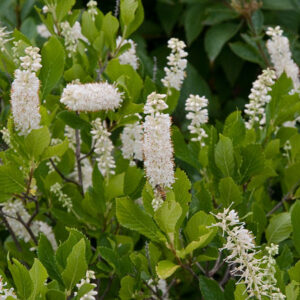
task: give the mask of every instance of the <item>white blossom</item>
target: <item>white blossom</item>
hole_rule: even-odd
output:
[[[243,283],[246,285],[246,289],[250,297],[256,297],[260,300],[265,296],[274,300],[285,299],[285,297],[276,286],[277,282],[274,276],[275,274],[275,261],[271,256],[277,253],[274,250],[276,246],[271,246],[271,248],[267,248],[268,254],[260,259],[256,258],[259,251],[256,248],[253,234],[245,228],[245,224],[240,221],[236,211],[226,208],[223,212],[216,215],[214,215],[219,222],[212,225],[213,226],[220,227],[227,236],[227,240],[222,249],[228,250],[230,254],[226,256],[225,260],[232,268],[231,274],[240,277],[239,283]]]
[[[156,194],[151,203],[152,206],[154,211],[156,211],[160,208],[164,201],[160,196],[161,195]]]
[[[87,3],[88,11],[88,12],[91,16],[93,21],[95,20],[95,16],[98,15],[97,6],[97,1],[91,0]]]
[[[174,181],[173,150],[173,146],[172,146],[170,129],[171,125],[171,119],[169,115],[161,113],[160,110],[165,109],[166,105],[162,105],[161,101],[163,96],[154,92],[148,96],[146,105],[144,110],[146,114],[151,114],[146,116],[144,124],[144,140],[143,144],[144,160],[145,171],[148,179],[154,189],[159,184],[162,188],[171,187]]]
[[[57,145],[63,142],[62,141],[62,140],[58,138],[52,138],[51,141],[51,146]],[[56,164],[60,162],[61,161],[60,157],[55,155],[51,157],[52,161]],[[51,162],[49,161],[47,161],[46,163],[47,167],[48,165],[49,171],[50,172],[56,171],[55,170]]]
[[[39,53],[39,48],[30,46],[25,49],[25,53],[26,55],[22,57],[20,57],[21,64],[20,65],[24,70],[34,72],[38,72],[42,66],[41,63],[41,56]]]
[[[207,98],[198,96],[199,95],[190,95],[188,99],[186,100],[185,109],[188,113],[186,116],[187,120],[188,119],[192,121],[188,127],[191,133],[197,135],[190,140],[195,141],[199,141],[203,147],[205,145],[202,141],[202,139],[208,137],[208,136],[205,131],[201,126],[206,123],[208,122],[208,112],[207,108],[208,102]]]
[[[103,176],[107,176],[109,174],[115,174],[114,168],[116,167],[114,159],[112,155],[112,152],[114,148],[113,144],[109,137],[110,137],[111,133],[107,130],[105,122],[102,122],[100,118],[98,118],[92,122],[93,127],[91,132],[95,149],[95,153],[97,154],[97,159],[98,167]]]
[[[64,103],[68,109],[75,111],[86,111],[113,110],[117,108],[121,105],[122,101],[122,94],[117,87],[106,82],[101,82],[97,83],[77,84],[69,84],[64,88],[60,102]]]
[[[22,239],[26,242],[29,242],[31,240],[31,236],[27,230],[19,220],[17,220],[18,216],[27,224],[31,217],[21,201],[22,200],[16,200],[14,201],[10,200],[6,202],[1,203],[3,212],[6,218],[8,223],[18,238]],[[45,235],[51,243],[54,250],[57,249],[57,244],[51,227],[46,223],[42,221],[37,221],[35,220],[31,223],[30,228],[34,236],[37,237],[41,233],[45,234]]]
[[[37,31],[40,36],[47,39],[48,38],[52,35],[51,34],[45,24],[39,24],[37,27]]]
[[[0,131],[2,134],[2,138],[7,145],[10,146],[11,146],[10,135],[9,130],[5,127],[3,127]]]
[[[61,29],[61,33],[65,40],[65,44],[68,55],[70,58],[72,55],[72,53],[76,52],[78,43],[80,39],[86,42],[88,42],[88,40],[82,35],[81,31],[81,27],[80,22],[76,21],[72,28],[70,24],[66,21],[61,23],[60,22]]]
[[[95,289],[97,286],[97,285],[93,283],[91,283],[91,279],[96,279],[94,271],[88,270],[86,273],[86,277],[85,279],[81,279],[80,283],[76,284],[76,286],[78,289],[79,290],[83,285],[88,284],[94,287]],[[95,296],[99,293],[93,289],[89,291],[81,297],[80,296],[80,300],[93,300],[97,299],[93,296]],[[74,296],[77,296],[78,292],[76,292],[75,291]]]
[[[74,129],[71,127],[67,125],[66,124],[65,129],[64,136],[68,138],[69,146],[69,148],[73,150],[75,153],[76,138],[75,133],[75,129]]]
[[[6,300],[8,297],[12,297],[13,299],[17,299],[16,294],[15,296],[14,290],[13,288],[9,288],[9,289],[5,286],[7,286],[7,282],[4,282],[3,278],[0,274],[0,300]]]
[[[139,121],[132,124],[129,124],[125,126],[121,135],[122,146],[121,148],[123,156],[125,159],[129,159],[131,165],[135,165],[134,161],[132,160],[138,160],[142,161],[143,159],[143,127]]]
[[[151,279],[147,281],[147,284],[152,287],[152,289],[157,291],[160,290],[162,294],[162,295],[159,299],[156,294],[152,295],[153,300],[154,299],[158,299],[169,300],[169,294],[166,280],[162,279],[159,279],[157,283],[154,282],[153,279]]]
[[[298,89],[300,85],[299,76],[299,69],[297,65],[292,58],[292,53],[291,53],[289,41],[287,37],[283,36],[283,30],[281,30],[280,26],[276,26],[275,28],[269,27],[266,32],[271,38],[268,40],[266,45],[276,72],[277,78],[284,72],[286,72],[287,76],[291,78],[294,84],[294,88]]]
[[[11,33],[11,32],[6,31],[6,27],[0,27],[0,47],[1,51],[5,51],[5,44],[13,39],[14,38],[9,38],[9,37]]]
[[[136,52],[136,44],[133,40],[129,39],[127,40],[123,40],[121,36],[118,36],[116,43],[117,47],[120,47],[124,45],[129,43],[130,44],[130,48],[124,52],[118,57],[120,64],[125,65],[123,64],[128,64],[132,66],[134,68],[133,69],[137,70],[139,66],[139,63],[138,58]]]
[[[24,70],[24,71],[17,69],[15,72],[15,78],[12,84],[11,95],[11,105],[12,113],[15,125],[17,130],[19,130],[21,135],[27,135],[33,129],[38,129],[40,124],[41,117],[39,111],[40,105],[38,92],[40,83],[35,73],[28,71]]]
[[[188,55],[184,50],[186,46],[184,42],[176,38],[171,38],[168,42],[168,46],[171,50],[171,54],[167,57],[168,61],[168,67],[164,67],[165,76],[162,80],[163,85],[168,88],[172,87],[176,89],[176,90],[180,90],[182,84],[185,77],[185,70],[187,65],[187,61],[184,57]]]
[[[246,123],[246,127],[249,129],[253,128],[258,123],[261,127],[266,123],[265,108],[266,104],[270,102],[271,98],[268,94],[271,90],[271,86],[273,85],[276,78],[275,72],[268,68],[269,69],[263,70],[262,74],[259,75],[257,79],[253,84],[249,98],[250,101],[247,105],[246,103],[244,112],[248,116],[248,120]]]
[[[58,182],[56,183],[50,187],[50,191],[57,197],[58,197],[58,201],[63,205],[61,206],[66,208],[68,212],[71,212],[73,207],[72,201],[70,197],[67,194],[63,193],[61,184],[59,184]]]

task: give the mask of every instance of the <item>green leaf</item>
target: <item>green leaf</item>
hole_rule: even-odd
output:
[[[91,125],[86,121],[82,119],[77,115],[73,112],[67,111],[60,111],[62,112],[58,113],[57,117],[65,122],[65,124],[73,128],[73,129],[77,129],[90,128]]]
[[[122,300],[131,300],[133,297],[135,284],[136,280],[132,277],[128,275],[121,279],[121,287],[119,291],[119,296],[121,299]]]
[[[85,256],[86,243],[85,243],[84,239],[82,239],[73,247],[71,252],[67,259],[66,269],[62,272],[62,277],[68,291],[71,291],[72,289],[79,280],[85,277],[86,272],[88,267],[87,264]]]
[[[202,31],[203,29],[203,22],[205,15],[204,5],[200,3],[200,4],[191,5],[186,9],[186,13],[184,21],[184,26],[187,40],[189,45],[197,38]]]
[[[218,203],[223,205],[224,208],[229,207],[233,202],[234,206],[236,206],[242,202],[242,196],[241,191],[239,187],[230,176],[225,178],[222,178],[219,183],[219,188],[220,198],[216,200]]]
[[[297,7],[294,1],[292,0],[285,0],[284,2],[281,0],[263,0],[263,9],[278,10],[293,10],[297,8]]]
[[[47,271],[39,260],[35,258],[34,263],[32,267],[29,272],[31,279],[33,283],[33,289],[32,294],[31,294],[29,299],[35,300],[40,298],[41,297],[41,293],[44,288],[45,282],[48,276]]]
[[[294,244],[295,247],[298,253],[300,254],[300,236],[298,231],[300,227],[300,202],[298,199],[291,210],[291,220],[293,229],[293,233],[292,237]]]
[[[182,209],[179,203],[178,203],[174,201],[170,201],[166,200],[162,205],[155,213],[154,217],[160,229],[168,235],[172,243],[174,243],[174,239],[175,231],[176,224],[180,217],[182,213]]]
[[[129,26],[129,25],[134,19],[136,10],[137,10],[138,5],[138,1],[136,0],[121,0],[120,5],[120,15],[121,21],[123,26]]]
[[[41,157],[41,161],[44,160],[48,159],[54,156],[56,156],[61,157],[68,149],[69,144],[68,139],[65,139],[62,143],[52,146],[47,147],[43,153],[42,153]]]
[[[134,230],[144,235],[150,239],[157,242],[166,240],[155,223],[149,215],[142,210],[129,198],[124,197],[116,199],[116,214],[119,222],[123,226],[129,229]]]
[[[176,265],[172,262],[168,260],[162,260],[164,261],[160,261],[156,267],[156,271],[158,276],[162,279],[165,279],[171,276],[180,266],[178,265]]]
[[[236,288],[234,294],[235,300],[244,300],[248,299],[248,295],[246,291],[246,286],[243,284],[239,284],[235,286],[237,287]]]
[[[266,230],[266,237],[269,244],[274,243],[274,244],[278,244],[282,241],[283,241],[289,237],[292,231],[291,217],[289,213],[288,212],[284,212],[279,214],[272,217],[268,226]]]
[[[142,170],[141,169],[134,166],[128,168],[125,174],[124,183],[124,194],[129,195],[130,195],[140,188],[140,184],[143,182],[142,180],[144,176],[144,174]]]
[[[39,159],[39,157],[50,143],[50,135],[49,131],[47,127],[43,127],[39,129],[32,130],[25,139],[25,147],[29,155],[37,160]]]
[[[121,65],[118,60],[119,59],[112,59],[108,64],[105,72],[109,77],[112,81],[117,81],[119,77],[123,76],[125,80],[125,84],[127,88],[129,94],[133,99],[134,100],[138,99],[139,96],[141,92],[143,86],[143,82],[141,78],[135,70],[129,65]]]
[[[58,290],[48,290],[46,294],[46,299],[49,300],[65,300],[66,298],[66,297],[65,293],[62,292]]]
[[[16,287],[17,293],[20,298],[24,300],[27,300],[31,294],[33,289],[33,283],[30,276],[29,272],[24,265],[23,265],[15,259],[11,259],[13,260],[13,265],[9,260],[8,263],[8,267],[11,273]]]
[[[274,158],[278,153],[279,155],[280,149],[280,140],[278,139],[274,139],[276,140],[271,140],[267,145],[265,149],[265,155],[266,159],[270,159]]]
[[[38,257],[39,259],[46,269],[51,279],[55,280],[63,286],[63,282],[60,274],[58,270],[53,249],[50,242],[49,241],[44,235],[41,235],[38,246],[38,252],[37,250]]]
[[[300,284],[293,280],[293,281],[286,286],[286,290],[285,293],[287,297],[287,300],[297,300],[299,299],[300,291]]]
[[[229,45],[231,49],[236,55],[245,60],[248,61],[259,64],[260,66],[264,68],[265,66],[265,64],[257,50],[252,46],[243,42],[239,42],[230,43]]]
[[[263,152],[260,145],[254,144],[250,145],[249,145],[241,150],[242,158],[242,165],[240,169],[241,179],[241,183],[243,183],[250,179],[253,176],[258,174],[264,170],[264,157]]]
[[[292,282],[294,280],[299,283],[300,283],[300,260],[297,260],[299,261],[295,264],[296,265],[288,270],[289,276]]]
[[[223,131],[223,135],[230,138],[232,141],[233,145],[236,145],[241,143],[244,139],[246,131],[245,124],[240,111],[236,111],[232,113],[226,118]]]
[[[40,74],[40,78],[42,83],[41,91],[43,100],[57,84],[61,78],[63,74],[64,69],[65,57],[64,49],[62,45],[58,39],[53,35],[44,45],[41,53],[42,55],[42,66]]]
[[[114,49],[115,49],[116,40],[116,36],[119,26],[119,24],[118,19],[117,19],[113,16],[112,15],[110,11],[109,13],[105,15],[103,19],[102,28],[101,28],[104,33],[105,40],[109,48]]]
[[[62,0],[64,1],[59,0],[55,0],[56,4],[56,13],[57,21],[60,22],[61,22],[63,18],[67,15],[70,10],[71,12],[71,10],[74,5],[76,1],[74,0]]]
[[[233,152],[233,147],[231,139],[220,134],[220,138],[218,144],[216,145],[215,152],[215,161],[218,168],[220,169],[224,176],[233,176],[233,175],[235,171],[235,164]]]
[[[210,61],[214,61],[217,57],[221,51],[226,42],[232,38],[235,35],[239,28],[239,25],[234,23],[221,23],[223,24],[218,24],[211,27],[210,27],[206,33],[204,42],[205,44],[205,49],[210,60]]]
[[[113,176],[110,178],[108,184],[106,188],[106,198],[109,200],[124,195],[124,183],[125,173],[121,173]]]
[[[125,38],[129,37],[132,33],[138,29],[138,28],[142,23],[144,19],[144,11],[143,7],[142,2],[141,0],[121,0],[121,4],[122,6],[122,2],[129,2],[134,9],[134,18],[129,22],[131,23],[127,24],[121,19],[121,23],[123,34],[125,33]],[[129,15],[129,21],[132,17],[131,15],[132,13],[133,12],[128,12],[128,8],[126,9],[125,9],[127,17],[127,19]],[[137,3],[137,8],[135,8],[136,4],[135,3]],[[121,16],[122,14],[122,7],[121,9]],[[125,31],[125,25],[126,27],[126,32],[123,31]]]
[[[91,43],[95,41],[95,40],[99,35],[99,33],[90,13],[86,11],[82,14],[82,33],[84,36],[88,38],[88,39]]]
[[[17,166],[12,164],[7,164],[9,165],[4,165],[0,166],[0,188],[1,192],[0,201],[2,201],[11,197],[11,194],[16,193],[20,193],[24,191],[25,189],[25,179],[22,172],[19,170]]]
[[[208,278],[204,276],[200,276],[199,279],[199,284],[201,293],[204,299],[205,300],[224,300],[224,295],[221,290],[218,283],[214,280]]]

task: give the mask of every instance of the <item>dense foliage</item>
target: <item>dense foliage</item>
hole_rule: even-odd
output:
[[[300,300],[300,137],[298,123],[300,112],[299,80],[300,46],[298,39],[300,4],[298,0],[243,0],[221,1],[197,0],[142,0],[100,1],[50,0],[9,0],[0,2],[0,95],[1,99],[0,206],[0,299],[199,299],[210,300],[277,299]]]

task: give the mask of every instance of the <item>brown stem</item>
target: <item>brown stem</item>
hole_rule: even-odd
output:
[[[79,161],[81,161],[86,158],[88,157],[94,152],[95,148],[96,147],[92,147],[90,151],[86,154],[79,158]]]
[[[27,225],[29,228],[31,224],[36,216],[38,215],[39,211],[39,203],[38,199],[35,198],[35,200],[33,200],[35,204],[35,210],[33,214],[31,216],[27,223]]]
[[[228,266],[222,279],[219,284],[222,288],[229,279],[230,279],[231,275],[230,270],[230,266]]]
[[[290,191],[283,197],[281,201],[277,204],[267,213],[267,217],[271,216],[274,212],[278,210],[284,203],[285,202],[290,199],[291,199],[295,191],[300,184],[300,180],[295,184],[294,184]]]
[[[2,211],[2,207],[0,207],[0,215],[4,224],[8,230],[10,234],[11,235],[14,242],[18,251],[21,252],[22,252],[22,248],[21,245],[18,240],[13,230],[9,224],[5,216]]]
[[[215,263],[214,267],[208,272],[208,276],[211,277],[213,277],[216,272],[223,266],[224,262],[225,261],[221,261],[221,253]]]
[[[106,288],[103,293],[99,299],[100,300],[106,299],[105,298],[106,294],[108,293],[111,287],[113,280],[113,275],[111,275],[109,279],[109,281],[106,287]]]
[[[162,296],[161,296],[157,290],[155,290],[144,280],[145,285],[150,289],[153,294],[157,296],[158,299],[163,300]]]
[[[32,182],[34,172],[34,168],[32,167],[31,167],[28,180],[27,184],[26,195],[29,195],[30,193],[31,182]]]
[[[15,10],[16,16],[16,22],[17,22],[16,26],[19,31],[21,27],[21,9],[20,0],[18,0],[16,4]]]
[[[17,219],[25,228],[29,234],[31,238],[36,245],[38,245],[38,242],[30,227],[30,226],[27,225],[24,221],[19,214],[20,213],[15,214],[17,215]]]
[[[66,177],[58,168],[55,164],[53,160],[51,159],[49,159],[49,160],[51,164],[55,170],[60,176],[61,178],[67,182],[69,182],[74,184],[78,186],[80,186],[80,184],[76,181]]]

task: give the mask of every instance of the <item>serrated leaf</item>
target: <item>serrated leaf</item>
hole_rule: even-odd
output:
[[[283,241],[289,237],[292,231],[291,217],[289,213],[288,212],[284,212],[279,214],[272,217],[268,226],[266,230],[266,237],[269,244],[274,243],[274,244],[278,244],[282,241]]]
[[[85,252],[86,246],[84,239],[82,239],[73,247],[71,252],[67,259],[66,269],[62,272],[62,277],[66,287],[68,291],[71,291],[72,289],[79,280],[85,277],[86,272],[88,267],[87,264],[85,256]]]
[[[51,279],[56,280],[59,284],[63,285],[63,282],[60,274],[58,270],[53,249],[50,242],[49,241],[44,235],[41,235],[38,246],[38,250],[37,252],[39,260],[40,260],[46,269]]]
[[[48,159],[54,156],[55,156],[61,157],[68,149],[69,143],[67,139],[65,139],[62,143],[55,145],[47,147],[43,153],[42,153],[41,157],[41,161],[44,160]]]
[[[219,188],[220,198],[216,201],[224,206],[225,208],[230,206],[233,202],[234,206],[235,206],[241,203],[242,201],[242,196],[241,191],[239,187],[230,176],[225,178],[222,178],[219,183]]]
[[[225,176],[232,176],[234,175],[235,167],[235,163],[233,153],[233,147],[231,139],[220,134],[220,138],[219,141],[216,146],[215,151],[215,162],[217,166],[223,174]]]
[[[230,138],[232,141],[233,145],[236,145],[242,142],[244,139],[246,131],[245,124],[240,111],[236,111],[232,113],[226,118],[223,131],[223,135]]]
[[[47,279],[48,275],[46,270],[42,264],[39,260],[35,258],[34,263],[32,267],[29,272],[31,279],[33,283],[33,289],[32,294],[31,294],[29,299],[35,300],[40,298],[41,297],[41,293],[44,287],[46,279]]]
[[[129,229],[134,230],[144,235],[150,239],[157,242],[166,240],[160,231],[158,227],[149,215],[142,210],[130,199],[125,197],[116,199],[116,214],[119,222],[123,226]]]

